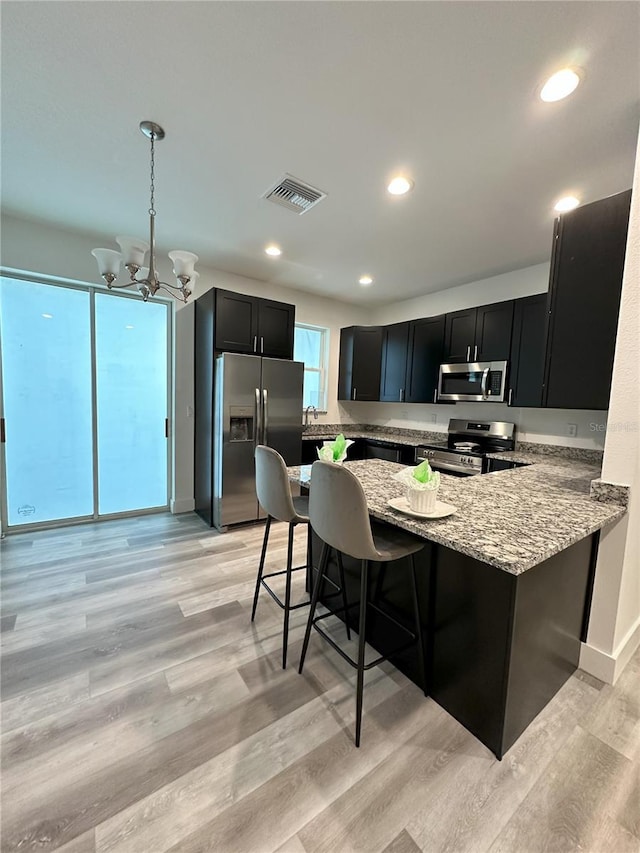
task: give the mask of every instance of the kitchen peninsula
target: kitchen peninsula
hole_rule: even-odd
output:
[[[599,467],[589,461],[519,450],[494,455],[521,463],[522,467],[463,479],[442,474],[440,499],[457,507],[457,513],[441,520],[420,520],[388,507],[388,500],[404,495],[404,487],[392,477],[401,467],[393,462],[371,459],[346,463],[363,485],[371,516],[424,538],[428,544],[418,557],[420,598],[428,664],[428,694],[501,758],[577,667],[581,641],[586,635],[595,563],[600,529],[625,514],[624,493],[603,496],[612,503],[590,497],[593,481],[599,476]],[[371,587],[391,613],[411,624],[407,569],[395,563],[381,577],[373,575]],[[366,639],[382,653],[395,644],[380,621],[372,620]],[[422,684],[414,648],[391,660],[412,679]],[[358,564],[345,558],[349,601],[358,600]],[[291,479],[307,487],[311,466],[290,469]],[[314,564],[321,550],[314,542]]]

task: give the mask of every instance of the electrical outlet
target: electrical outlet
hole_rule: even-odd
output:
[[[404,409],[400,411],[400,416],[402,420],[407,420],[409,415],[408,410]]]
[[[577,424],[573,423],[568,423],[567,426],[567,436],[570,437],[576,437],[578,429]]]
[[[433,413],[432,415],[431,413],[431,423],[435,424],[436,422],[437,424],[437,414]]]

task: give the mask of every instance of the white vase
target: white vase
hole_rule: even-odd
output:
[[[407,500],[411,509],[417,512],[426,514],[435,511],[439,487],[424,489],[418,489],[407,487]]]

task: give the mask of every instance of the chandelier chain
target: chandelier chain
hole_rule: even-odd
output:
[[[151,180],[150,185],[150,204],[149,213],[151,217],[156,215],[154,199],[155,179],[155,149],[154,145],[155,137],[155,133],[151,133],[150,139],[151,145],[150,170],[150,176]]]

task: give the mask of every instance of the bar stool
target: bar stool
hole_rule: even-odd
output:
[[[312,544],[308,510],[310,500],[306,497],[292,497],[290,488],[286,465],[281,455],[274,449],[264,445],[257,445],[255,452],[256,474],[256,490],[259,503],[267,514],[266,524],[253,602],[251,621],[254,621],[261,584],[284,612],[282,667],[286,670],[290,611],[309,605],[309,600],[291,606],[291,583],[292,573],[312,567]],[[289,525],[286,569],[264,574],[264,570],[271,524],[274,519],[285,522]],[[296,567],[292,567],[294,534],[295,527],[300,524],[307,525],[307,564]],[[265,579],[286,574],[285,597],[284,603],[268,584]],[[328,578],[325,579],[341,593],[346,620],[347,603],[343,563],[339,558],[340,588]]]
[[[317,461],[313,464],[310,487],[309,510],[311,527],[324,543],[317,577],[314,586],[299,667],[302,674],[312,626],[357,672],[355,744],[358,748],[360,743],[364,680],[364,672],[399,652],[416,644],[426,692],[427,687],[425,661],[416,581],[415,554],[423,549],[425,543],[405,532],[370,521],[365,495],[360,482],[348,469],[330,462]],[[316,617],[315,612],[331,549],[361,561],[360,600],[348,608],[359,607],[358,649],[357,661],[350,657],[317,623],[334,614],[330,612]],[[387,563],[406,557],[410,557],[415,630],[411,632],[378,607],[377,603],[368,601],[368,588],[371,563]],[[408,641],[385,656],[380,656],[365,666],[365,651],[367,612],[369,606],[394,623],[408,636]]]

